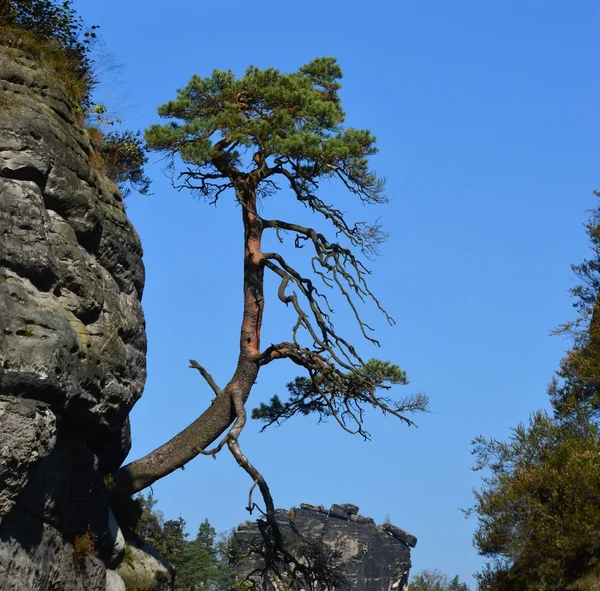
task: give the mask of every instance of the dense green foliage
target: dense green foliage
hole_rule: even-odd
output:
[[[185,541],[173,557],[172,562],[177,571],[175,591],[201,590],[206,591],[228,591],[235,580],[233,568],[227,562],[227,540],[219,540],[214,529],[206,519],[200,526],[195,539],[191,541]]]
[[[586,228],[593,256],[578,265],[572,265],[572,269],[580,283],[570,291],[575,299],[574,307],[579,311],[576,319],[560,327],[556,332],[571,334],[574,340],[574,345],[561,362],[558,378],[550,386],[551,401],[559,416],[565,418],[578,413],[583,408],[596,419],[600,408],[600,266],[600,206],[592,211],[586,224]],[[600,197],[600,192],[595,192],[596,197]]]
[[[597,427],[582,416],[576,421],[560,422],[542,412],[536,412],[527,425],[518,425],[507,442],[478,438],[475,449],[479,468],[488,468],[491,474],[485,477],[482,490],[477,492],[475,509],[479,517],[479,526],[475,536],[475,544],[481,554],[493,558],[481,576],[481,589],[500,590],[559,590],[566,589],[595,567],[600,556],[597,539],[600,528],[600,439]]]
[[[227,553],[230,539],[224,536],[218,537],[216,531],[207,520],[201,523],[195,540],[186,540],[185,522],[181,517],[174,521],[165,521],[161,512],[155,509],[157,501],[149,492],[146,496],[137,495],[142,511],[137,530],[138,535],[152,544],[160,553],[176,570],[175,591],[229,591],[234,582],[234,570],[229,564]]]
[[[553,417],[542,411],[534,412],[528,424],[516,426],[507,442],[480,437],[475,440],[476,469],[487,470],[481,490],[475,492],[475,505],[470,511],[478,515],[478,527],[474,540],[479,552],[490,559],[483,572],[479,574],[480,589],[492,591],[556,591],[568,589],[591,589],[600,584],[600,546],[597,541],[600,530],[600,433],[596,419],[598,408],[598,382],[600,363],[597,317],[600,288],[600,207],[594,211],[587,228],[594,254],[594,258],[573,268],[584,283],[572,290],[580,316],[562,329],[575,331],[574,345],[562,362],[557,378],[550,385],[549,392],[554,409]]]
[[[194,75],[186,87],[178,92],[178,97],[159,108],[159,116],[174,120],[168,125],[152,125],[146,132],[147,143],[154,149],[171,154],[177,153],[184,163],[199,168],[189,175],[200,183],[192,186],[204,195],[218,197],[223,189],[233,186],[233,178],[245,170],[259,172],[255,176],[264,195],[276,188],[265,179],[278,176],[287,177],[300,199],[313,208],[318,204],[313,192],[320,180],[337,176],[347,179],[350,188],[365,200],[378,202],[383,200],[383,182],[368,170],[368,157],[376,152],[374,138],[368,131],[341,127],[345,117],[338,94],[341,70],[333,58],[319,58],[304,66],[297,73],[285,74],[273,68],[261,69],[251,66],[239,80],[231,71],[214,71],[211,77],[204,78]],[[248,149],[253,150],[252,158],[245,158]]]
[[[451,579],[446,575],[437,570],[424,570],[412,577],[408,587],[408,591],[469,591],[468,586],[464,583],[460,583],[458,575]]]

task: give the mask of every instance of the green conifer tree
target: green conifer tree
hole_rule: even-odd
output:
[[[458,575],[451,580],[447,575],[436,569],[431,570],[425,569],[411,577],[411,580],[408,586],[408,591],[469,591],[468,585],[460,582]]]
[[[341,207],[327,203],[319,194],[322,183],[334,182],[347,195],[366,205],[385,204],[384,181],[369,168],[369,158],[376,152],[375,139],[368,130],[345,127],[340,95],[342,71],[334,58],[318,58],[289,75],[272,68],[261,69],[250,66],[239,79],[230,71],[217,71],[205,78],[195,75],[175,98],[159,108],[159,115],[169,122],[149,127],[144,137],[150,149],[162,153],[171,167],[175,186],[191,190],[214,204],[228,194],[240,207],[243,229],[243,307],[238,362],[228,383],[222,388],[199,362],[190,360],[216,395],[211,406],[186,429],[152,453],[122,468],[114,477],[119,490],[126,493],[136,492],[188,462],[200,453],[214,455],[226,446],[262,493],[266,518],[278,549],[282,546],[274,516],[274,504],[265,479],[242,452],[237,439],[246,423],[246,403],[262,367],[285,358],[305,372],[289,386],[290,398],[285,403],[277,398],[255,410],[255,417],[271,424],[298,414],[316,413],[320,417],[331,417],[346,431],[368,437],[363,421],[365,407],[372,407],[412,425],[410,413],[425,410],[427,401],[421,394],[398,400],[384,395],[392,384],[407,384],[406,375],[397,365],[377,360],[363,360],[354,346],[335,327],[328,289],[335,289],[348,304],[365,339],[378,345],[371,328],[362,318],[357,302],[369,300],[393,322],[367,285],[368,270],[362,257],[375,255],[386,236],[379,224],[348,220]],[[296,313],[287,338],[265,347],[261,343],[265,274],[271,274],[280,284],[273,297]],[[316,228],[288,219],[268,218],[266,196],[284,195],[288,194],[320,219]],[[308,254],[312,275],[306,275],[292,265],[283,251],[265,251],[262,237],[268,232]],[[303,564],[288,556],[300,572]],[[213,449],[208,446],[226,434]]]
[[[478,551],[489,559],[479,576],[479,589],[483,591],[553,591],[597,589],[600,584],[600,551],[597,541],[600,528],[600,432],[597,421],[599,404],[598,393],[600,360],[598,310],[600,291],[600,206],[594,210],[587,226],[594,257],[573,268],[584,283],[572,290],[580,316],[560,329],[573,332],[575,339],[549,389],[554,415],[539,411],[534,413],[527,424],[518,424],[507,441],[479,437],[474,440],[475,469],[485,470],[482,488],[475,492],[475,506],[467,512],[478,515],[478,527],[473,540]]]

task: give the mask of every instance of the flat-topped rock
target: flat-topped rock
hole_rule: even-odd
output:
[[[410,566],[410,548],[416,546],[417,538],[392,524],[376,525],[373,519],[360,515],[357,505],[344,503],[332,505],[329,509],[302,503],[299,508],[276,511],[276,520],[290,549],[299,548],[302,543],[319,544],[333,560],[341,576],[341,582],[335,586],[338,591],[386,591],[398,589],[402,590],[407,583]],[[256,521],[249,521],[240,525],[234,536],[234,561],[239,578],[249,576],[263,585],[265,590],[274,591],[278,588],[273,584],[272,573],[260,574],[266,564],[260,553],[262,538]],[[259,551],[252,552],[253,548]]]

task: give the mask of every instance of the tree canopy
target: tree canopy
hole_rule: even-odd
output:
[[[407,384],[406,373],[393,363],[376,359],[364,360],[351,342],[336,329],[329,291],[337,292],[348,305],[365,339],[377,345],[371,326],[362,319],[360,304],[371,301],[392,324],[392,320],[368,286],[365,258],[375,255],[386,236],[378,222],[349,221],[340,206],[330,204],[319,195],[322,182],[336,181],[343,193],[365,204],[386,204],[385,182],[369,168],[369,158],[376,153],[375,139],[369,131],[343,126],[345,116],[339,95],[341,70],[335,59],[327,57],[314,60],[293,73],[283,73],[273,68],[259,69],[251,65],[239,79],[232,72],[215,71],[205,79],[195,74],[175,99],[159,107],[159,115],[169,122],[151,126],[144,135],[149,148],[162,154],[168,163],[175,187],[188,189],[214,203],[229,193],[241,208],[244,253],[242,315],[238,361],[226,386],[220,387],[206,368],[194,359],[189,365],[199,372],[216,396],[211,406],[188,427],[156,451],[122,468],[115,476],[118,490],[133,494],[186,463],[199,454],[215,455],[226,446],[253,481],[248,508],[253,511],[252,491],[257,485],[263,497],[268,527],[278,551],[282,546],[274,516],[273,500],[263,476],[240,450],[238,438],[247,420],[246,403],[261,368],[280,359],[290,360],[305,372],[288,385],[289,399],[283,403],[278,396],[256,408],[253,415],[267,426],[298,415],[315,413],[321,418],[332,418],[347,432],[369,438],[363,422],[365,409],[372,407],[412,425],[411,412],[426,410],[427,398],[420,394],[397,399],[384,394],[394,384]],[[258,202],[274,194],[290,195],[329,226],[331,233],[287,219],[269,219]],[[295,318],[285,339],[265,347],[260,344],[265,297],[274,297],[293,311]],[[272,231],[283,245],[290,235],[289,246],[308,253],[312,274],[306,277],[287,260],[284,251],[264,252],[263,233]],[[280,284],[273,296],[264,296],[265,273],[272,273]],[[298,571],[305,567],[291,555],[285,557]],[[224,435],[212,449],[208,447]]]
[[[408,587],[408,591],[469,591],[468,585],[460,582],[458,575],[451,579],[450,577],[436,569],[432,570],[425,569],[412,577]]]
[[[595,208],[587,226],[594,257],[573,268],[583,283],[572,290],[579,315],[576,320],[560,327],[575,334],[573,346],[562,361],[557,376],[550,385],[549,392],[554,411],[552,416],[541,410],[534,413],[527,424],[518,424],[507,441],[480,437],[475,440],[476,469],[486,470],[481,489],[475,492],[475,504],[471,511],[479,517],[474,542],[480,553],[490,560],[479,575],[480,589],[490,591],[596,589],[600,579],[600,555],[597,538],[600,527],[600,432],[597,421],[598,405],[598,306],[600,291],[600,208]]]
[[[585,225],[591,248],[592,256],[577,265],[572,265],[572,270],[580,283],[570,290],[574,300],[573,305],[578,313],[575,319],[559,327],[555,332],[573,336],[573,346],[562,360],[555,380],[551,383],[549,391],[557,416],[567,418],[585,409],[596,420],[600,409],[600,205],[592,211]],[[600,197],[600,192],[594,191],[595,196]]]
[[[136,496],[142,512],[136,528],[136,534],[153,545],[160,553],[176,570],[174,591],[230,591],[235,581],[234,567],[230,565],[227,551],[231,540],[226,536],[217,536],[216,531],[206,518],[200,525],[195,539],[187,540],[188,535],[185,531],[185,520],[181,517],[177,520],[165,521],[163,514],[154,508],[157,502],[152,493]]]
[[[232,72],[214,71],[211,77],[204,78],[194,75],[186,87],[178,91],[177,99],[159,107],[159,116],[174,121],[165,125],[154,125],[147,130],[146,137],[150,147],[172,157],[177,154],[186,167],[178,176],[183,185],[215,200],[228,188],[239,190],[245,180],[261,197],[277,190],[276,179],[281,178],[288,182],[299,200],[315,211],[325,216],[359,248],[373,248],[383,237],[376,226],[361,224],[351,227],[344,218],[342,212],[324,203],[315,193],[321,181],[333,177],[342,181],[348,190],[367,203],[385,203],[384,181],[368,168],[368,157],[376,153],[375,139],[369,131],[342,127],[345,116],[338,93],[342,71],[334,58],[319,58],[302,67],[297,73],[285,74],[273,68],[260,69],[250,66],[239,80]]]

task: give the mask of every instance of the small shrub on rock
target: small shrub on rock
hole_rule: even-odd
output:
[[[96,546],[97,539],[95,535],[88,530],[85,533],[75,537],[73,545],[74,551],[74,555],[77,560],[81,560],[88,556],[97,556]]]
[[[91,44],[96,37],[96,25],[88,27],[72,6],[72,0],[4,0],[0,5],[0,26],[3,41],[12,46],[23,50],[35,57],[40,57],[53,64],[63,82],[66,90],[72,99],[85,111],[91,106],[91,93],[95,83],[93,71],[94,63],[90,56]]]

